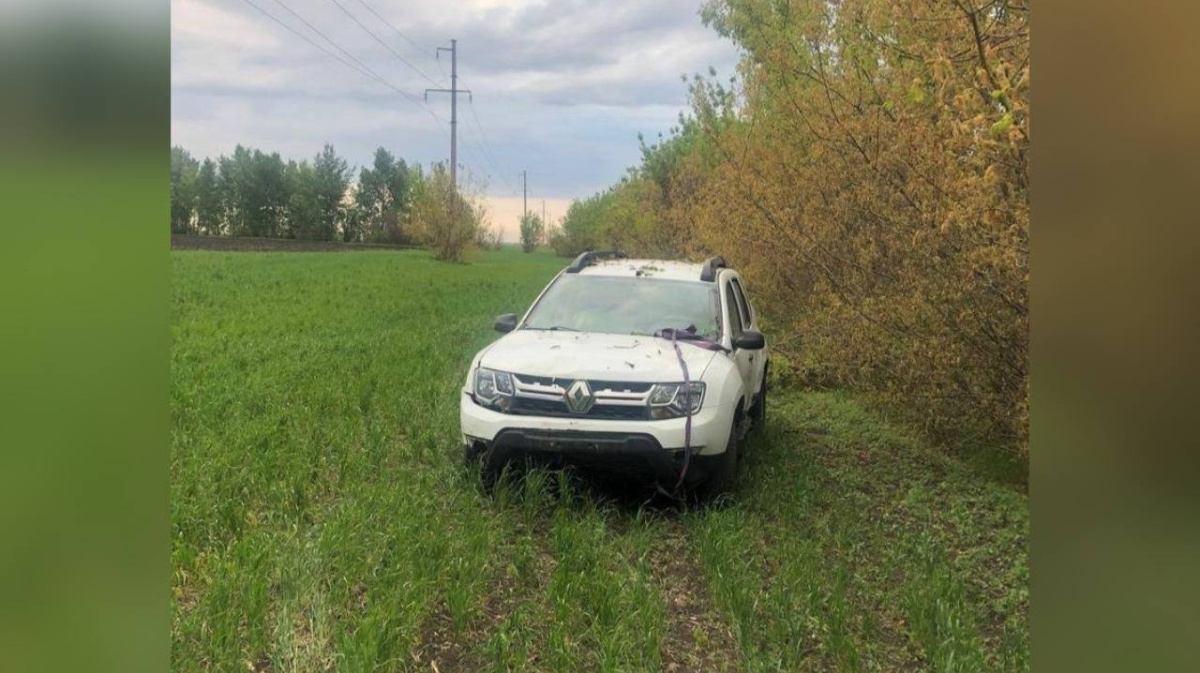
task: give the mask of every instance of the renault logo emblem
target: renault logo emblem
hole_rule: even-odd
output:
[[[577,414],[583,414],[590,410],[594,400],[592,391],[587,381],[581,380],[576,380],[566,389],[565,396],[566,403],[570,411]]]

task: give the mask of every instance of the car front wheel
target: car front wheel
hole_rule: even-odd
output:
[[[698,494],[702,500],[712,501],[731,491],[735,480],[738,463],[738,453],[739,449],[738,432],[739,423],[735,420],[731,428],[725,452],[714,458],[714,464],[706,480],[698,490]]]

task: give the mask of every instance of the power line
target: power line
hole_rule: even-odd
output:
[[[327,35],[314,26],[302,16],[281,0],[273,0],[279,5],[311,30],[354,62],[367,74],[378,81],[408,98],[413,102],[420,104],[419,99],[393,85],[355,56]]]
[[[362,75],[369,77],[404,97],[408,101],[418,106],[438,123],[438,130],[450,139],[454,155],[456,119],[450,122],[451,131],[448,135],[445,128],[446,120],[438,114],[424,101],[394,85],[315,26],[281,0],[273,0],[280,6],[343,55],[331,51],[260,6],[251,0],[242,1],[272,21],[332,58]],[[427,79],[427,76],[392,50],[336,0],[331,0],[365,31],[391,51],[395,55]],[[469,90],[458,88],[452,84],[451,93],[469,93]],[[452,157],[452,174],[456,169],[456,159]],[[452,113],[455,106],[452,102]]]
[[[338,0],[329,0],[334,4],[373,39],[387,50],[399,60],[435,86],[439,86],[441,83],[431,78],[409,61],[402,56],[356,17]]]
[[[369,77],[397,93],[423,110],[439,123],[439,130],[444,134],[445,130],[441,128],[440,124],[446,124],[445,120],[438,115],[419,98],[399,88],[381,76],[360,60],[314,26],[280,0],[273,0],[300,21],[311,30],[348,57],[349,61],[319,44],[258,5],[251,0],[242,0],[247,4],[274,22],[336,60],[359,73]]]
[[[369,72],[365,70],[360,66],[330,51],[268,12],[250,0],[242,0],[247,4],[266,17],[302,39],[329,56],[363,75],[372,76]],[[285,9],[291,10],[284,5]]]
[[[412,46],[420,53],[427,53],[428,49],[412,40],[408,35],[392,24],[364,0],[357,0],[358,2],[385,25],[400,36]],[[443,70],[443,80],[448,79]],[[440,61],[438,64],[440,69]]]
[[[361,72],[375,79],[382,84],[402,95],[418,105],[422,104],[420,99],[392,84],[328,36],[314,26],[281,0],[273,0],[279,5],[311,30],[337,49],[357,65]],[[263,13],[301,37],[305,37],[306,41],[317,46],[312,41],[277,19],[256,6]],[[245,0],[249,4],[255,6],[252,2]]]
[[[473,100],[469,100],[469,104],[473,120],[481,142],[484,153],[494,170],[503,175],[503,172],[495,155],[491,148],[479,117],[473,104]]]
[[[464,145],[464,148],[474,156],[478,161],[478,167],[491,167],[491,170],[476,171],[484,175],[491,181],[496,177],[500,180],[510,193],[515,193],[515,189],[502,172],[496,169],[483,151],[475,137],[471,137],[472,143]]]
[[[473,99],[469,99],[468,102],[470,106],[471,116],[479,136],[479,140],[482,144],[480,148],[486,160],[510,189],[514,194],[516,190],[505,176],[505,172],[496,157],[496,154],[492,148],[475,107],[473,103]]]
[[[468,102],[470,106],[472,120],[478,134],[478,139],[476,143],[479,148],[481,154],[486,161],[511,191],[515,193],[517,191],[508,180],[505,172],[492,149],[486,133],[483,128],[482,123],[476,110],[473,103],[473,98],[469,98]]]
[[[473,133],[470,139],[473,145],[473,152],[483,163],[490,167],[489,177],[493,171],[510,193],[515,193],[516,189],[506,176],[503,170],[499,167],[497,163],[489,154],[480,142],[480,137],[478,133]],[[469,149],[472,145],[467,145]]]

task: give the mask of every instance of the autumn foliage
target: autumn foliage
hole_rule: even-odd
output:
[[[573,205],[551,244],[563,255],[591,247],[619,245],[633,252],[695,257],[719,252],[744,273],[770,326],[780,365],[800,382],[860,389],[906,410],[932,435],[962,437],[964,432],[1006,440],[1028,452],[1028,374],[1029,164],[1030,154],[1028,5],[1023,2],[900,0],[711,0],[701,12],[706,23],[744,49],[738,76],[724,83],[711,74],[691,81],[692,109],[666,139],[643,145],[643,162],[609,190]]]

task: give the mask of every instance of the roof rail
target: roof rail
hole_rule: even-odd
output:
[[[587,251],[577,256],[566,270],[566,273],[576,273],[602,259],[620,259],[629,257],[626,254],[618,250],[605,250],[603,251]]]
[[[700,278],[701,281],[710,282],[715,281],[719,269],[726,268],[726,263],[723,257],[717,256],[706,259],[703,265]]]

